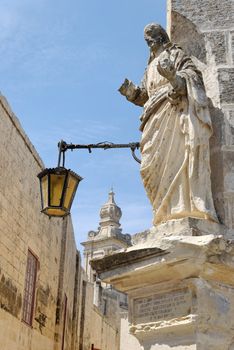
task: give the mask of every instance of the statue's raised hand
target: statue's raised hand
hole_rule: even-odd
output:
[[[123,96],[124,96],[130,101],[135,98],[136,93],[137,89],[137,85],[136,87],[131,81],[126,78],[123,84],[120,86],[119,91]]]
[[[171,60],[169,55],[163,53],[159,58],[157,69],[160,75],[161,75],[170,81],[174,81],[176,74],[176,70],[174,66],[174,64]]]
[[[171,83],[172,89],[169,93],[169,97],[173,100],[177,100],[179,96],[182,96],[186,94],[186,84],[185,79],[181,77],[179,73],[175,68],[174,62],[172,61],[170,56],[167,51],[164,51],[160,56],[158,62],[157,69],[160,75],[164,77]]]

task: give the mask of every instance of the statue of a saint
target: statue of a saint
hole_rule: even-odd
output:
[[[171,43],[165,30],[159,24],[150,24],[145,27],[144,34],[145,39],[150,49],[150,55],[147,68],[141,86],[136,86],[127,78],[119,90],[127,99],[135,104],[143,107],[140,130],[142,131],[141,148],[142,159],[141,168],[141,174],[146,191],[154,210],[154,225],[170,220],[188,217],[218,221],[214,207],[211,189],[210,170],[209,139],[212,134],[212,126],[208,106],[208,102],[201,73],[190,59],[178,45]]]

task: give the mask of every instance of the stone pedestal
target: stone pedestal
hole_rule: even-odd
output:
[[[129,330],[139,341],[143,350],[163,350],[170,349],[183,350],[188,349],[211,350],[230,350],[234,348],[234,242],[230,239],[224,238],[224,228],[220,225],[210,223],[200,220],[178,220],[157,228],[158,238],[155,229],[137,237],[137,244],[123,251],[92,262],[92,267],[98,272],[101,279],[129,295]],[[210,228],[215,234],[208,233]]]

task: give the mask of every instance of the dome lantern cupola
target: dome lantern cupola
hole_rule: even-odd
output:
[[[120,222],[121,216],[122,218],[122,213],[121,209],[117,205],[115,201],[113,189],[111,189],[108,195],[108,201],[101,207],[100,212],[100,219],[99,226],[96,232],[92,230],[88,232],[88,239],[96,241],[108,239],[112,238],[117,240],[122,243],[127,244],[127,246],[131,245],[131,236],[128,234],[123,234]]]
[[[112,226],[118,228],[120,227],[120,225],[119,221],[122,215],[122,212],[115,202],[113,189],[109,193],[108,201],[101,207],[100,214],[100,228],[108,226]]]

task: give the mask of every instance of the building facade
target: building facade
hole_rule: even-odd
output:
[[[90,265],[91,260],[99,259],[113,254],[118,251],[123,251],[132,245],[131,236],[128,234],[123,234],[122,231],[120,221],[122,214],[121,208],[118,207],[115,201],[113,189],[108,194],[108,201],[100,208],[100,221],[98,229],[95,231],[89,231],[87,241],[82,243],[84,247],[84,262],[86,275],[88,275],[89,283],[93,285],[94,294],[93,295],[93,303],[95,307],[114,328],[118,330],[119,338],[118,349],[123,350],[140,350],[140,346],[136,339],[129,333],[128,308],[128,302],[127,295],[116,290],[112,286],[101,281],[97,276],[95,272]],[[114,345],[110,346],[112,350]]]
[[[0,146],[2,150],[0,161],[1,176],[0,181],[0,221],[1,227],[0,250],[0,338],[1,350],[89,350],[93,348],[104,350],[119,348],[119,329],[109,322],[107,318],[93,303],[94,289],[81,266],[80,255],[76,247],[71,217],[67,216],[64,220],[57,218],[49,218],[40,212],[40,196],[37,175],[44,167],[43,163],[21,126],[4,97],[0,95]]]

